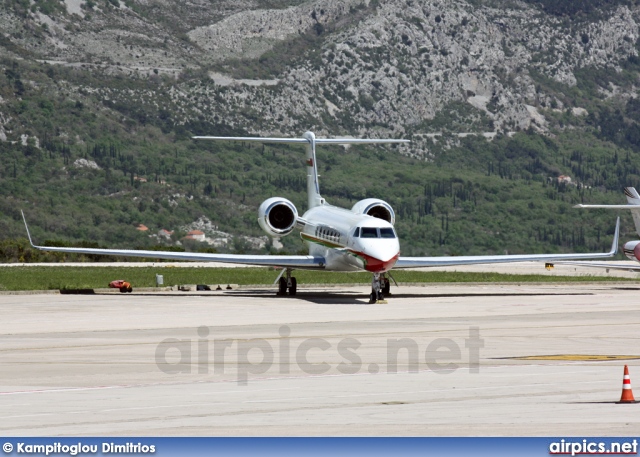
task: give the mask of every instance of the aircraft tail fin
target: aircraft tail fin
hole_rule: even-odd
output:
[[[640,196],[637,191],[634,187],[625,187],[624,192],[626,197],[629,204],[635,206],[636,208],[631,209],[633,219],[637,234],[640,236]]]
[[[634,187],[625,187],[624,190],[625,195],[627,198],[628,203],[631,205],[640,205],[640,195]]]
[[[640,237],[640,195],[634,187],[624,187],[624,193],[627,198],[628,204],[624,205],[575,205],[574,208],[595,208],[618,209],[629,209],[631,212],[636,230],[636,231]]]
[[[308,209],[323,205],[325,201],[320,194],[315,150],[317,144],[370,144],[409,143],[409,140],[397,139],[366,139],[344,138],[316,138],[314,132],[305,132],[302,138],[284,138],[262,137],[228,137],[206,136],[194,136],[193,139],[216,140],[224,140],[249,141],[266,143],[305,144],[307,148],[306,156],[307,174]]]

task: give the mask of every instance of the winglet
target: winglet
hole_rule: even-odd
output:
[[[620,217],[618,217],[617,220],[616,225],[613,242],[609,254],[612,256],[616,254],[618,250],[619,237],[620,221]]]
[[[36,247],[33,242],[28,228],[25,216],[23,211],[21,210],[22,217],[25,225],[25,227],[30,244],[32,247],[36,248]]]

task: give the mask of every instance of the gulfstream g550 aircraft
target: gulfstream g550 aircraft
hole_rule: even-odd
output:
[[[370,303],[380,300],[390,291],[389,273],[392,269],[528,261],[548,261],[578,259],[607,258],[616,254],[618,239],[618,221],[611,250],[607,253],[471,256],[449,257],[400,257],[400,245],[394,227],[395,215],[391,206],[383,200],[370,198],[358,202],[350,209],[338,208],[327,203],[321,196],[319,188],[316,158],[316,145],[341,144],[407,143],[407,140],[387,139],[316,138],[312,132],[307,132],[300,138],[213,137],[209,136],[193,137],[199,140],[228,140],[301,144],[306,146],[308,205],[307,211],[301,216],[293,203],[283,197],[273,197],[266,200],[259,206],[258,221],[262,229],[272,237],[283,237],[298,229],[301,237],[309,247],[309,255],[244,255],[109,249],[45,247],[33,245],[27,227],[27,231],[32,246],[40,250],[61,252],[159,258],[177,260],[207,261],[282,267],[284,271],[277,280],[279,284],[279,294],[295,295],[297,288],[296,278],[291,275],[293,269],[309,269],[350,272],[357,271],[368,271],[373,275]]]

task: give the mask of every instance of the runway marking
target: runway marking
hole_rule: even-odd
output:
[[[17,418],[36,417],[51,416],[55,416],[59,414],[57,413],[42,413],[38,414],[19,415],[15,416],[3,416],[3,420],[5,418],[10,418],[14,419]]]
[[[40,393],[55,393],[66,392],[87,391],[94,390],[113,389],[129,387],[133,387],[135,386],[115,385],[113,386],[105,386],[83,387],[79,387],[48,389],[39,389],[20,391],[12,391],[0,392],[0,396],[13,395],[29,394]]]
[[[208,402],[195,405],[191,403],[186,403],[174,405],[162,405],[116,408],[93,410],[58,411],[55,413],[48,413],[24,415],[3,416],[3,419],[33,417],[41,416],[81,414],[94,413],[100,413],[124,411],[184,408],[192,408],[196,406],[224,405],[237,404],[236,402]],[[303,397],[261,400],[252,400],[242,401],[243,404],[252,403],[273,403],[277,402],[282,403],[289,401],[333,399],[342,399],[393,395],[395,396],[409,394],[438,393],[449,390],[445,388],[441,389],[436,389],[409,391],[392,391],[347,395],[329,395],[323,396]],[[560,384],[565,385],[564,381],[555,383],[528,384],[516,385],[508,385],[456,388],[456,393],[468,391],[477,391],[513,389],[520,389],[524,387],[543,387],[556,386]],[[590,381],[574,382],[573,385],[581,385],[611,383],[607,380],[601,381]],[[551,396],[561,394],[564,392],[546,392]]]
[[[301,388],[299,387],[293,387],[289,388],[268,389],[250,390],[222,391],[211,392],[201,393],[196,393],[193,395],[216,395],[220,394],[239,393],[249,393],[258,392],[277,391],[281,391],[296,390]]]
[[[200,385],[205,384],[216,385],[232,383],[237,383],[237,379],[221,379],[219,380],[207,380],[176,382],[133,384],[110,385],[103,386],[76,387],[11,391],[0,392],[0,396],[22,395],[29,394],[66,393],[98,390],[113,389],[124,389],[158,387],[166,387],[184,385]],[[251,382],[264,382],[284,380],[313,380],[325,378],[371,376],[414,374],[437,373],[437,370],[429,369],[413,371],[406,370],[393,373],[384,372],[374,373],[362,372],[350,374],[337,373],[317,375],[265,376],[252,378]],[[554,364],[531,364],[529,365],[517,365],[518,368],[523,369],[545,367],[558,367]],[[484,370],[496,370],[513,366],[508,364],[502,365],[493,364],[481,367]],[[469,370],[468,366],[460,366],[457,370]],[[289,388],[282,389],[264,389],[267,390],[292,390]],[[512,359],[508,357],[494,359],[496,360],[503,359]],[[253,392],[252,391],[236,391],[234,392]]]
[[[511,357],[499,358],[501,359],[524,360],[547,361],[600,361],[623,360],[631,360],[640,359],[640,356],[636,355],[592,355],[570,354],[562,354],[558,355],[543,355],[533,356]]]
[[[249,400],[241,402],[243,403],[263,403],[291,401],[335,398],[352,398],[385,395],[419,394],[424,393],[439,393],[445,391],[449,392],[446,387],[441,389],[436,389],[412,391],[382,392],[377,392],[364,394],[342,395],[330,395],[321,397],[317,396],[311,397],[299,397],[278,399],[260,400]],[[503,389],[517,389],[529,387],[543,387],[555,386],[559,384],[567,384],[562,382],[551,383],[508,385],[477,387],[468,387],[456,388],[456,393],[467,391],[471,391]],[[574,382],[573,385],[582,384],[594,384],[609,383],[608,379],[601,381],[592,381]],[[549,392],[548,395],[557,395],[559,392]]]

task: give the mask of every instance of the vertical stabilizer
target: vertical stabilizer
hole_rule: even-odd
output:
[[[317,166],[315,149],[316,147],[316,139],[314,133],[309,131],[304,133],[303,137],[309,141],[306,150],[307,181],[308,203],[308,210],[317,206],[320,206],[325,203],[320,194],[319,188]]]
[[[325,204],[325,200],[321,197],[319,189],[316,155],[316,144],[378,144],[401,143],[409,143],[409,140],[397,139],[365,139],[343,138],[316,138],[313,132],[307,131],[302,138],[283,138],[261,137],[229,137],[207,136],[194,136],[193,139],[207,140],[238,141],[289,144],[306,144],[306,150],[308,205],[309,209]]]
[[[625,187],[624,192],[626,197],[629,204],[630,205],[638,206],[638,209],[633,208],[631,211],[635,227],[638,234],[640,237],[640,196],[634,187]]]
[[[624,193],[627,198],[628,204],[624,205],[604,205],[598,204],[594,205],[588,204],[581,204],[573,206],[576,208],[595,208],[618,209],[627,209],[631,211],[637,233],[640,237],[640,196],[634,187],[624,187]]]

